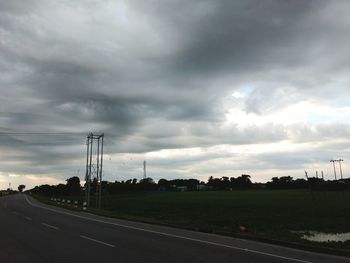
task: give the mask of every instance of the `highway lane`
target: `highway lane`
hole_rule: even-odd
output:
[[[75,212],[42,204],[24,195],[19,194],[0,198],[0,228],[1,232],[0,247],[0,262],[142,262],[273,262],[349,262],[349,258],[344,258],[314,253],[256,242],[171,228],[102,217],[85,213]]]

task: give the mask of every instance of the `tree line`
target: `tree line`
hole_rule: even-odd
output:
[[[215,178],[211,176],[206,182],[195,179],[176,179],[170,180],[162,178],[157,183],[151,178],[145,178],[138,181],[136,178],[127,180],[111,182],[106,181],[102,181],[102,190],[103,194],[115,194],[123,192],[144,191],[187,191],[206,190],[225,191],[256,189],[297,189],[332,190],[343,190],[350,189],[350,179],[334,181],[326,181],[320,178],[294,179],[290,176],[274,177],[267,183],[252,183],[250,175],[243,174],[238,177],[227,177]],[[66,184],[48,185],[47,184],[34,187],[30,192],[49,196],[56,196],[79,195],[84,191],[85,185],[81,186],[80,178],[75,176],[66,180]],[[97,180],[95,179],[90,182],[91,194],[95,193],[97,189]]]

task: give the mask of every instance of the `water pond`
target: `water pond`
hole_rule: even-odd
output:
[[[313,231],[302,231],[298,232],[303,234],[302,235],[301,238],[305,239],[309,241],[318,242],[345,242],[350,240],[350,233],[325,233]]]

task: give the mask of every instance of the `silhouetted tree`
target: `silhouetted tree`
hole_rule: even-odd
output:
[[[226,177],[218,178],[214,178],[211,176],[208,180],[208,181],[207,185],[211,187],[215,190],[221,190],[242,189],[248,189],[252,187],[252,183],[250,179],[250,175],[249,175],[244,174],[239,177],[236,178],[232,177],[230,178]]]
[[[250,181],[251,176],[246,174],[242,174],[241,176],[236,178],[234,181],[237,186],[238,189],[247,189],[251,188],[252,184],[251,179]]]
[[[215,190],[224,190],[225,188],[225,187],[221,179],[219,178],[214,178],[211,176],[208,180],[208,181],[207,185],[211,187]]]
[[[80,181],[79,177],[74,176],[66,180],[67,182],[67,190],[68,194],[73,195],[79,195],[81,191]]]
[[[125,184],[132,184],[132,179],[127,179],[129,180],[125,181]]]
[[[170,181],[169,181],[165,179],[160,179],[158,182],[158,186],[160,190],[169,190],[171,185]]]
[[[24,190],[26,186],[22,184],[18,186],[18,188],[19,192],[23,192],[23,190]]]
[[[90,184],[90,193],[94,195],[96,193],[98,182],[97,178],[95,177]]]
[[[54,193],[56,196],[60,196],[67,195],[68,191],[67,190],[67,186],[63,184],[59,184],[55,187],[53,187]]]
[[[270,182],[267,182],[266,184],[267,188],[274,189],[296,189],[307,188],[308,186],[308,181],[307,181],[304,179],[299,179],[293,180],[293,177],[289,176],[283,176],[281,177],[273,177]]]
[[[138,184],[138,189],[144,191],[156,190],[157,189],[157,185],[152,178],[148,177],[148,178],[141,179]]]

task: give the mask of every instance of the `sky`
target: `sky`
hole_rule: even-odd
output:
[[[290,176],[304,179],[304,169],[311,175],[323,171],[326,179],[334,178],[330,159],[343,158],[343,177],[349,177],[350,143],[350,2],[346,0],[235,0],[138,0],[59,0],[0,0],[0,189],[23,184],[30,188],[36,185],[64,183],[67,178],[74,176],[85,177],[86,136],[89,132],[105,133],[103,179],[111,182],[143,177],[143,160],[147,161],[147,175],[154,179],[195,178],[206,181],[210,177],[235,177],[249,173],[253,182],[265,182],[276,176]]]

